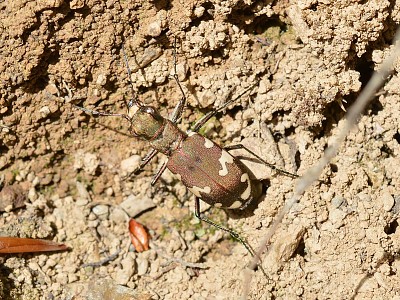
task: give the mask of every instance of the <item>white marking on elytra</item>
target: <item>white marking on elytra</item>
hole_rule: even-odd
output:
[[[210,147],[211,149],[214,145],[214,143],[210,140],[206,138],[204,138],[205,141],[204,146],[209,149]]]
[[[208,186],[203,187],[205,188],[201,188],[194,186],[190,188],[187,188],[196,196],[200,198],[201,198],[200,192],[204,193],[208,193],[207,194],[211,192],[211,188]]]
[[[222,203],[215,203],[214,206],[218,208],[222,207]]]
[[[229,208],[232,209],[236,209],[241,207],[242,206],[242,202],[238,200],[234,202]]]
[[[220,165],[221,163],[222,168],[219,172],[220,177],[221,176],[225,176],[228,174],[228,170],[226,164],[229,163],[233,163],[233,158],[227,151],[223,150],[222,149],[220,160],[219,158]]]
[[[191,132],[193,131],[187,133],[189,137],[190,137],[197,134],[196,132]]]
[[[249,175],[247,173],[243,173],[241,177],[241,182],[247,182],[247,186],[246,190],[242,193],[240,197],[244,200],[246,200],[250,197],[251,193],[251,185]]]

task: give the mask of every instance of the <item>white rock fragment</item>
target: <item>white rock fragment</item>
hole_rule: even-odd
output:
[[[156,37],[160,35],[162,31],[161,21],[159,20],[156,21],[151,23],[150,23],[147,29],[147,33],[149,36]]]
[[[36,175],[32,181],[32,186],[35,187],[39,185],[40,181],[39,177],[37,176]]]
[[[306,228],[298,224],[299,225],[293,225],[288,228],[288,230],[279,234],[269,253],[267,258],[265,260],[265,267],[269,270],[277,271],[282,263],[289,260],[293,255],[298,247],[306,231]]]
[[[121,170],[123,173],[123,175],[126,175],[133,172],[139,166],[142,159],[141,158],[139,155],[133,155],[128,158],[123,160],[122,159],[120,166],[121,166]]]
[[[69,284],[66,286],[61,287],[67,291],[70,296],[70,299],[89,299],[94,300],[111,299],[139,299],[138,292],[135,290],[116,284],[114,280],[108,279],[100,279],[96,278],[85,282],[81,281]],[[60,285],[57,290],[61,289]],[[53,283],[52,287],[55,285]]]
[[[29,189],[28,195],[28,199],[32,202],[34,202],[38,197],[38,196],[34,187],[33,187]]]
[[[197,17],[201,17],[204,14],[205,10],[206,9],[202,6],[198,6],[200,7],[196,7],[193,12],[195,13],[193,14]]]
[[[109,209],[107,205],[97,205],[92,208],[92,212],[97,216],[108,215]]]
[[[340,207],[341,205],[342,207],[342,204],[346,205],[346,200],[344,198],[337,196],[333,198],[331,202],[333,208],[335,208],[335,209]]]
[[[51,112],[49,107],[47,106],[43,106],[39,111],[41,115],[42,118],[46,118]]]
[[[329,219],[331,222],[334,228],[339,228],[343,225],[343,221],[346,216],[348,213],[340,209],[334,209],[329,211]]]
[[[199,95],[198,99],[201,107],[206,108],[204,107],[208,107],[211,105],[215,102],[217,98],[215,94],[211,90],[207,89],[199,93]]]
[[[384,192],[381,197],[381,200],[383,204],[383,209],[388,212],[392,209],[395,203],[395,201],[392,195],[388,192]]]
[[[107,82],[107,76],[104,74],[99,74],[96,81],[96,85],[100,86],[104,86]]]
[[[114,278],[117,284],[123,285],[127,285],[127,282],[128,284],[130,278],[132,277],[136,270],[135,260],[134,253],[128,252],[127,257],[124,258],[121,262],[121,264],[122,268],[116,272],[115,278]]]
[[[127,199],[120,204],[120,208],[122,208],[130,217],[134,217],[144,211],[154,207],[156,206],[152,200],[148,197],[144,196],[140,197],[140,196],[131,195],[127,197]]]
[[[81,182],[77,181],[76,183],[77,193],[78,191],[78,196],[77,198],[85,201],[85,204],[89,202],[90,198],[90,194],[88,192],[85,186]]]
[[[95,175],[95,173],[100,163],[100,161],[97,156],[96,154],[90,153],[86,153],[82,150],[78,150],[76,154],[75,153],[74,169],[77,170],[82,169],[87,173],[91,175]]]
[[[137,259],[137,273],[140,277],[141,276],[145,275],[149,267],[149,262],[146,258],[139,256]]]
[[[123,224],[123,223],[128,221],[129,219],[128,215],[127,214],[123,209],[116,207],[111,211],[109,219],[116,224]]]
[[[79,9],[83,7],[84,7],[85,3],[85,1],[83,0],[72,0],[70,4],[71,11],[72,10],[74,10]]]
[[[106,195],[108,196],[112,196],[114,193],[114,191],[112,187],[110,187],[106,189]]]
[[[176,65],[176,72],[178,76],[178,80],[181,82],[185,80],[187,75],[188,69],[188,65],[186,61],[181,63],[180,63]],[[172,77],[175,73],[175,67],[173,67],[170,73],[170,74]]]

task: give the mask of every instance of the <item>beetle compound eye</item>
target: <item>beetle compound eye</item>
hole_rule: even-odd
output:
[[[158,113],[156,109],[150,106],[146,106],[146,107],[141,108],[141,111],[151,116],[154,120],[158,121],[162,121],[163,119],[159,113]]]
[[[155,109],[153,107],[147,106],[145,108],[144,106],[142,110],[147,113],[153,115],[155,114]]]

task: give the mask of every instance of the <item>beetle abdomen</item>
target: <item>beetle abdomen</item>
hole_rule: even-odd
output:
[[[244,209],[253,199],[257,197],[258,192],[250,178],[249,174],[245,167],[234,157],[210,140],[196,133],[190,133],[188,137],[182,141],[181,145],[170,155],[167,165],[168,169],[177,176],[192,193],[207,203],[213,206],[230,209]]]

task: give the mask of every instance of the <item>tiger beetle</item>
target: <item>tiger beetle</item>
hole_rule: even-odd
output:
[[[113,116],[125,118],[130,124],[130,131],[133,136],[147,140],[152,148],[142,160],[139,166],[133,173],[137,173],[150,162],[153,157],[159,152],[164,154],[169,158],[153,177],[151,183],[153,187],[167,167],[195,196],[195,216],[202,221],[228,233],[245,247],[253,257],[255,252],[242,237],[234,231],[214,222],[201,214],[200,205],[200,199],[212,206],[225,209],[236,210],[243,210],[252,202],[261,196],[261,183],[251,179],[252,174],[238,159],[231,155],[228,151],[239,149],[243,149],[273,170],[291,177],[299,176],[277,168],[241,144],[233,145],[223,148],[212,141],[197,133],[206,122],[253,88],[258,82],[246,89],[235,98],[228,101],[218,108],[211,111],[195,122],[188,132],[184,132],[177,127],[186,104],[186,97],[177,75],[177,67],[176,50],[174,46],[174,72],[173,76],[182,94],[181,98],[168,119],[161,116],[155,107],[145,105],[139,100],[134,90],[127,57],[122,46],[122,50],[132,92],[132,99],[127,104],[127,114],[102,112],[76,106],[76,108],[95,116]]]

